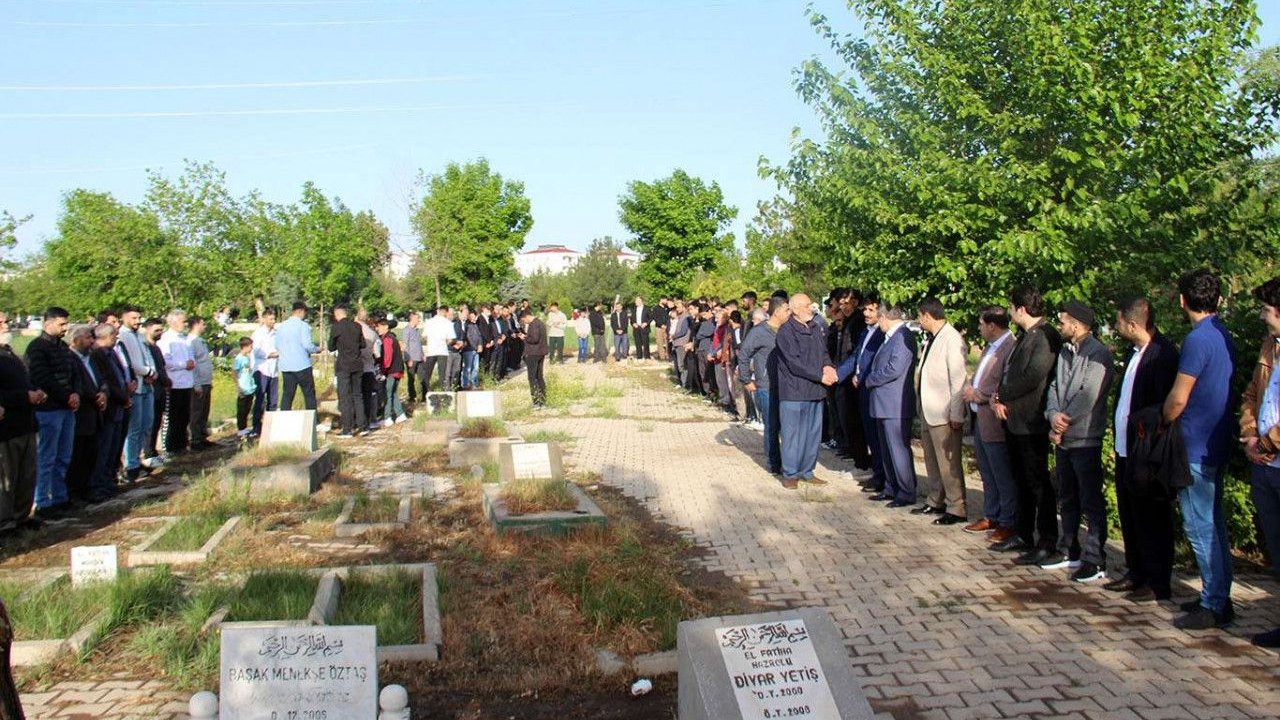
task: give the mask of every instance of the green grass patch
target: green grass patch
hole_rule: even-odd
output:
[[[15,594],[16,599],[7,606],[14,628],[16,641],[67,638],[103,609],[110,594],[112,583],[99,583],[72,589],[69,577],[64,577],[38,591],[23,595]]]
[[[421,637],[421,577],[405,569],[378,573],[353,571],[347,579],[342,581],[339,605],[332,625],[374,625],[377,629],[377,641],[380,646],[418,644]]]
[[[593,399],[591,406],[592,414],[603,418],[612,419],[619,417],[619,413],[616,404],[613,399],[605,397],[598,397]]]
[[[355,501],[351,519],[352,523],[392,523],[398,521],[400,499],[396,496],[387,494],[380,494],[371,496],[363,492],[355,496]]]
[[[222,584],[209,584],[197,588],[184,598],[176,609],[158,621],[140,629],[129,641],[127,652],[136,656],[148,666],[161,668],[167,679],[179,689],[189,691],[212,687],[216,684],[219,670],[219,639],[216,633],[201,634],[201,627],[213,613],[228,602],[235,592],[232,587]]]
[[[577,500],[568,487],[566,481],[544,479],[540,480],[521,479],[508,482],[502,488],[500,495],[511,515],[521,515],[541,512],[568,511],[577,508]]]
[[[260,445],[241,452],[234,457],[229,465],[234,468],[259,468],[282,464],[299,462],[307,458],[311,453],[303,448],[295,446],[276,446],[264,447]]]
[[[307,572],[296,570],[271,570],[251,574],[232,602],[227,620],[234,621],[300,620],[306,617],[314,601],[318,578]]]
[[[567,375],[563,373],[549,373],[545,377],[547,387],[546,402],[547,406],[554,409],[565,409],[578,402],[586,399],[592,395],[592,389],[588,387],[583,379],[577,375]]]
[[[573,434],[567,431],[559,430],[537,430],[524,435],[525,442],[530,443],[547,443],[554,442],[563,444],[572,442],[576,439]]]
[[[218,515],[194,515],[183,517],[153,544],[147,551],[198,551],[228,519]]]
[[[504,437],[508,434],[504,421],[494,418],[472,418],[462,423],[457,437],[466,438],[487,438]]]

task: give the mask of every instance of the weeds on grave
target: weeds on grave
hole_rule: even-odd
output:
[[[508,482],[501,487],[500,496],[505,503],[508,511],[511,515],[521,515],[544,512],[569,511],[577,508],[577,501],[564,480],[548,479],[517,479]]]
[[[461,438],[471,439],[504,437],[508,434],[506,427],[502,420],[491,418],[473,418],[463,422],[457,434]]]
[[[177,689],[191,691],[212,687],[216,684],[219,670],[219,639],[216,632],[202,633],[203,625],[213,613],[227,603],[234,596],[234,589],[228,585],[215,583],[196,587],[176,610],[158,622],[149,624],[130,638],[125,652],[150,667],[159,667]]]
[[[398,521],[400,499],[396,496],[383,493],[372,495],[365,493],[360,493],[355,496],[354,508],[351,517],[351,523],[366,524],[393,523]]]
[[[418,644],[422,635],[421,618],[421,575],[402,570],[379,572],[361,572],[357,570],[350,573],[347,579],[342,580],[338,607],[332,625],[375,625],[377,629],[377,641],[379,646]]]
[[[227,621],[253,621],[298,620],[305,618],[314,601],[318,578],[313,574],[299,570],[272,570],[251,573],[232,601]]]
[[[283,464],[300,462],[310,456],[311,452],[296,446],[272,446],[266,447],[259,445],[253,448],[243,451],[235,455],[229,465],[233,468],[260,468]]]
[[[67,638],[103,609],[110,592],[110,583],[96,583],[72,589],[69,577],[64,577],[34,592],[23,594],[7,588],[5,597],[15,633],[14,639],[20,641],[30,640]]]
[[[147,549],[152,552],[173,551],[197,551],[218,531],[228,518],[224,518],[218,515],[209,515],[202,514],[183,517],[153,544]]]
[[[553,442],[563,444],[567,444],[576,440],[575,436],[570,432],[562,430],[547,430],[543,429],[527,433],[524,436],[526,443],[549,443]]]

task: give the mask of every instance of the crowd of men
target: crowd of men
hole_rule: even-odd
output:
[[[614,361],[668,361],[676,384],[764,433],[764,461],[786,490],[828,481],[815,473],[821,446],[852,462],[869,500],[972,533],[985,533],[992,552],[1009,553],[1014,564],[1070,570],[1074,582],[1107,580],[1104,437],[1114,436],[1114,477],[1127,572],[1103,586],[1135,601],[1172,599],[1175,501],[1201,576],[1202,590],[1174,623],[1185,630],[1221,627],[1232,622],[1232,560],[1223,507],[1223,476],[1233,443],[1240,442],[1252,467],[1253,497],[1276,573],[1280,575],[1280,374],[1270,372],[1280,354],[1280,277],[1254,291],[1269,333],[1243,398],[1231,397],[1236,345],[1217,314],[1222,288],[1213,273],[1198,269],[1179,278],[1179,299],[1191,330],[1178,348],[1159,331],[1152,302],[1138,297],[1118,303],[1110,329],[1126,348],[1120,362],[1094,332],[1101,322],[1095,309],[1078,300],[1064,302],[1052,323],[1041,293],[1029,285],[1010,291],[1007,306],[984,306],[976,315],[982,351],[970,371],[968,342],[936,297],[919,301],[913,326],[904,308],[870,293],[839,287],[827,296],[825,312],[806,295],[776,292],[762,305],[751,291],[734,300],[660,298],[652,309],[642,299],[563,311],[553,302],[539,318],[527,302],[435,308],[429,320],[411,312],[403,329],[389,316],[336,304],[325,347],[314,342],[306,304],[296,303],[283,323],[266,309],[233,360],[240,436],[260,434],[265,411],[291,409],[298,393],[307,409],[316,409],[315,355],[332,352],[339,408],[338,437],[359,435],[403,421],[430,389],[469,390],[525,367],[535,408],[546,403],[545,362],[563,363],[567,327],[578,337],[577,362],[606,363],[610,337]],[[203,319],[177,311],[145,321],[136,306],[102,313],[93,323],[69,325],[65,309],[48,308],[41,333],[18,359],[5,318],[0,314],[0,530],[34,525],[81,505],[102,502],[174,454],[208,447],[213,368]],[[972,518],[966,500],[961,446],[968,426],[984,493],[982,510]],[[918,428],[926,472],[919,488],[910,446]],[[1279,629],[1255,637],[1258,644],[1280,646]],[[1231,430],[1237,401],[1243,405],[1238,435]]]

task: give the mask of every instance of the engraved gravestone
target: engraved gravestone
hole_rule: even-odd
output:
[[[252,626],[223,626],[221,642],[221,697],[219,720],[376,720],[378,693],[375,626],[312,626],[290,627]]]
[[[803,718],[807,720],[871,719],[873,713],[854,676],[839,632],[822,608],[804,608],[778,612],[680,622],[677,638],[680,720],[765,720],[775,718]]]
[[[564,475],[563,469],[562,452],[558,444],[552,443],[508,443],[500,447],[499,452],[500,479],[504,482],[523,479],[537,480],[550,479],[563,479]]]
[[[273,411],[264,413],[263,425],[260,443],[260,447],[297,447],[309,452],[314,452],[318,447],[315,428],[316,422],[316,412],[312,410],[300,410],[296,411]]]
[[[488,418],[500,418],[500,404],[497,393],[492,391],[466,391],[456,393],[455,398],[459,422],[464,422],[469,419]]]
[[[73,588],[96,582],[110,582],[116,579],[118,571],[118,559],[117,546],[113,545],[104,546],[79,546],[71,548],[71,580]]]
[[[427,392],[424,398],[428,414],[432,416],[452,416],[455,412],[454,408],[455,404],[455,393],[438,391]]]

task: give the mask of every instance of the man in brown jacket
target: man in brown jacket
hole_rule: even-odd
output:
[[[1253,294],[1261,305],[1261,316],[1267,330],[1251,380],[1243,395],[1240,439],[1252,469],[1252,498],[1263,529],[1274,573],[1280,574],[1280,374],[1272,372],[1280,355],[1280,276],[1255,289]],[[1280,627],[1253,636],[1253,643],[1265,647],[1280,647]]]
[[[1007,360],[1016,342],[1009,328],[1010,319],[1006,309],[990,305],[982,310],[979,320],[979,332],[987,346],[972,379],[965,385],[962,394],[974,416],[974,447],[984,491],[983,517],[963,529],[968,532],[990,532],[989,541],[1000,543],[1017,536],[1018,494],[1011,468],[1003,423],[991,407],[991,400],[999,389]]]

